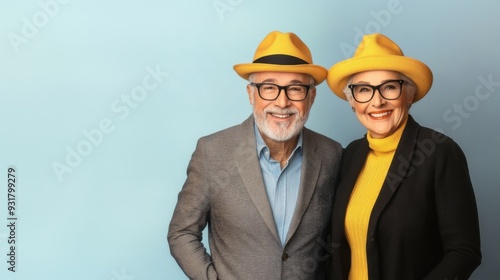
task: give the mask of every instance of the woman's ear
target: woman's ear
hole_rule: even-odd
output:
[[[409,95],[408,93],[407,97],[407,101],[410,105],[411,104],[413,103],[414,95],[414,94]]]
[[[351,108],[353,112],[355,112],[355,108],[353,98],[349,96],[347,97],[347,101],[348,101]]]

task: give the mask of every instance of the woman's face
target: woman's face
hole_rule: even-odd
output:
[[[375,90],[372,100],[365,103],[359,103],[351,97],[349,101],[352,107],[354,107],[356,115],[361,123],[366,127],[373,138],[383,138],[390,135],[399,128],[402,123],[406,120],[411,102],[413,98],[408,96],[407,91],[403,83],[401,95],[397,99],[391,100],[384,99],[380,94],[379,90]],[[397,72],[381,70],[377,71],[369,71],[358,73],[352,76],[351,84],[361,84],[375,86],[379,85],[390,80],[401,80],[401,75]]]

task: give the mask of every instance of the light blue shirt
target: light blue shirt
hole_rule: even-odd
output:
[[[280,163],[270,157],[270,152],[256,126],[255,131],[258,157],[263,179],[267,194],[273,213],[274,219],[281,243],[284,246],[290,225],[296,206],[298,195],[300,182],[302,161],[302,133],[300,133],[296,148],[293,151],[286,165],[281,169]]]

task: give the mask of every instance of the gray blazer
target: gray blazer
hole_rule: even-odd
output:
[[[326,262],[329,256],[327,241],[331,212],[332,198],[338,178],[342,149],[340,144],[324,136],[304,128],[303,133],[303,162],[298,202],[284,247],[281,245],[264,185],[258,161],[253,116],[241,124],[202,138],[198,142],[188,167],[186,181],[178,197],[178,201],[169,227],[168,238],[171,254],[188,277],[194,279],[244,280],[305,279],[322,279]],[[208,224],[209,253],[202,242],[202,232]]]

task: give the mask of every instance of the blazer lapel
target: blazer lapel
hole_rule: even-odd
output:
[[[387,175],[376,203],[372,211],[370,224],[375,225],[381,213],[400,185],[404,177],[410,172],[412,172],[410,168],[410,163],[414,153],[418,132],[419,130],[418,125],[410,115],[408,121],[397,148],[392,162]]]
[[[297,203],[286,239],[286,243],[293,236],[299,225],[305,212],[309,205],[315,190],[321,169],[321,156],[317,149],[317,145],[313,138],[311,138],[307,128],[303,128],[303,158],[301,170],[301,177]]]
[[[364,165],[370,149],[366,137],[362,139],[359,145],[353,152],[354,153],[348,155],[344,154],[342,163],[341,182],[334,195],[335,195],[333,211],[333,217],[338,217],[333,219],[334,227],[344,229],[345,215],[352,191],[356,183],[358,177]],[[343,230],[341,231],[333,231],[343,234]]]
[[[263,219],[273,236],[279,241],[279,238],[268,197],[265,188],[260,167],[257,156],[256,140],[255,138],[253,117],[249,117],[241,126],[240,143],[239,147],[233,152],[233,156],[240,174],[248,193]]]

